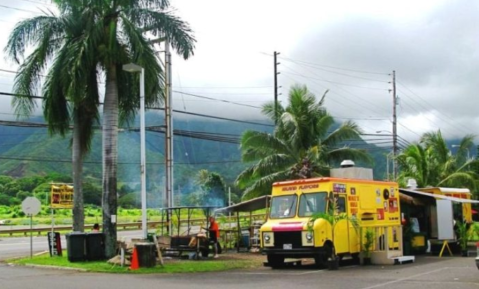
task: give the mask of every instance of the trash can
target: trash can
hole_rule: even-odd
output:
[[[242,231],[241,242],[242,246],[248,248],[250,247],[250,235],[249,231]]]
[[[147,241],[150,242],[154,242],[154,239],[155,233],[147,233]]]
[[[71,263],[72,262],[84,261],[86,256],[85,247],[85,242],[86,234],[82,232],[71,232],[73,233],[66,234],[67,246],[68,259]]]
[[[138,243],[135,245],[136,251],[137,249],[139,267],[155,267],[156,265],[155,244],[153,243]]]
[[[104,233],[94,232],[92,233],[88,233],[86,236],[86,260],[92,261],[95,260],[104,260],[105,258],[104,237]]]

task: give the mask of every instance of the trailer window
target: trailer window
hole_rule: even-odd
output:
[[[273,197],[271,203],[271,209],[270,218],[290,218],[295,216],[296,214],[297,195],[283,195],[285,196],[281,196]]]
[[[316,213],[325,212],[327,200],[326,201],[327,196],[327,192],[322,192],[318,193],[312,193],[302,194],[300,199],[299,212],[299,217],[307,217],[311,216]]]

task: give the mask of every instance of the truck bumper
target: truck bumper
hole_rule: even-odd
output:
[[[262,254],[265,255],[280,255],[285,257],[286,258],[313,258],[319,255],[327,253],[322,249],[324,248],[321,247],[309,247],[289,249],[288,250],[276,248],[270,248],[264,247],[262,250]]]

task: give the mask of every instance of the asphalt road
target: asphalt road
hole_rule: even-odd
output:
[[[5,264],[0,264],[0,287],[11,289],[40,289],[45,288],[54,289],[113,288],[117,289],[128,288],[142,289],[161,288],[189,289],[194,288],[206,288],[243,289],[248,288],[275,289],[282,288],[303,289],[312,288],[319,289],[323,288],[332,289],[370,289],[377,288],[400,289],[425,289],[429,288],[440,289],[453,288],[462,289],[479,287],[479,272],[474,263],[474,258],[452,257],[443,258],[431,257],[421,257],[416,263],[391,266],[357,266],[341,267],[338,271],[316,270],[309,268],[273,270],[268,268],[262,268],[255,270],[245,270],[196,274],[152,274],[148,275],[128,274],[105,274],[49,269],[43,269],[24,267],[12,267]]]
[[[0,237],[0,261],[7,259],[16,257],[29,256],[30,252],[30,237]],[[37,236],[34,234],[32,239],[33,249],[33,254],[49,250],[48,249],[48,242],[46,236]],[[139,230],[134,231],[122,231],[118,232],[118,238],[120,239],[124,238],[127,239],[136,238],[140,238],[143,233]],[[66,236],[62,235],[62,246],[63,250],[66,250],[66,242],[65,237]]]

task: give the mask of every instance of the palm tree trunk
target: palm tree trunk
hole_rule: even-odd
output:
[[[117,203],[117,150],[118,128],[118,92],[116,74],[116,67],[114,64],[107,67],[106,78],[106,85],[104,105],[103,116],[103,193],[102,197],[103,225],[103,231],[105,235],[105,249],[106,257],[111,258],[116,254],[117,228],[116,227]]]
[[[73,231],[77,231],[84,232],[84,204],[82,186],[82,177],[83,157],[83,153],[81,149],[81,124],[80,122],[81,118],[78,114],[78,110],[74,110],[74,125],[73,129],[72,152],[72,177],[74,185],[73,206]]]

